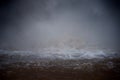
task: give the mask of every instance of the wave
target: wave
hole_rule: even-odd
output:
[[[5,54],[14,56],[15,55],[25,56],[29,56],[31,55],[36,56],[40,58],[45,58],[54,59],[58,58],[59,59],[100,59],[109,58],[120,57],[120,55],[118,53],[107,51],[109,52],[105,51],[96,49],[96,50],[79,49],[73,48],[57,48],[51,47],[53,48],[48,48],[40,49],[40,50],[36,52],[30,51],[12,51],[4,50],[0,50],[0,54]]]

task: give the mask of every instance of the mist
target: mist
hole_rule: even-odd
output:
[[[89,47],[89,48],[112,49],[118,50],[119,48],[119,11],[118,7],[113,7],[117,4],[115,3],[112,4],[106,0],[105,1],[101,0],[91,0],[93,1],[85,0],[24,0],[19,0],[17,1],[9,1],[8,3],[4,2],[3,1],[4,5],[1,5],[0,12],[1,12],[0,16],[2,22],[0,23],[1,27],[0,33],[1,32],[0,48],[6,49],[21,50],[38,50],[42,48],[52,47],[56,47],[60,48],[69,47],[74,48],[72,47],[79,49]]]

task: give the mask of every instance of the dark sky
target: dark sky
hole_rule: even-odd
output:
[[[110,47],[119,49],[119,45],[120,37],[119,38],[120,32],[119,34],[120,26],[120,0],[0,0],[0,48],[5,48],[5,49],[9,48],[14,49],[26,49],[37,48],[45,45],[54,44],[60,43],[61,41],[65,39],[66,40],[65,44],[69,46],[69,41],[72,39],[75,45],[76,39],[78,39],[78,41],[79,45],[90,46],[100,46],[109,48]]]

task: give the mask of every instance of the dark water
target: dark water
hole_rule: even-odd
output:
[[[17,54],[12,55],[11,56],[9,51],[9,54],[5,54],[5,53],[1,51],[0,58],[0,80],[120,80],[120,59],[116,53],[116,55],[106,56],[101,57],[103,58],[98,58],[98,56],[93,58],[93,55],[92,58],[86,58],[72,59],[55,58],[51,57],[53,58],[48,57],[48,58],[45,57],[43,58],[37,55],[32,55],[34,54],[28,55],[23,54],[25,55],[20,55],[15,52],[13,52]],[[88,56],[86,57],[92,57],[90,56],[86,55]],[[6,53],[8,53],[7,51]],[[28,51],[27,53],[29,53]]]

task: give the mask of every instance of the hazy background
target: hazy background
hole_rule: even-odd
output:
[[[120,27],[120,0],[0,0],[0,48],[3,49],[10,49],[15,50],[13,49],[24,50],[37,50],[41,48],[53,46],[61,47],[66,46],[75,47],[77,48],[90,47],[107,48],[120,50],[120,37],[119,33]]]

